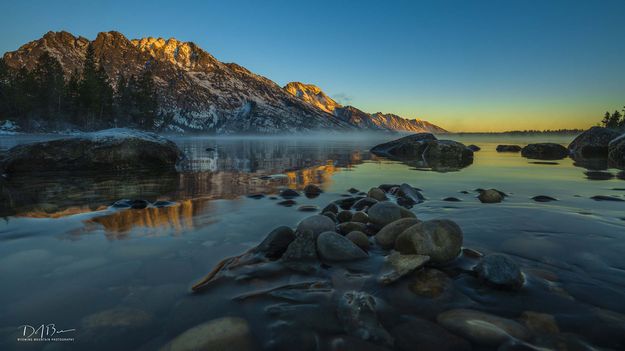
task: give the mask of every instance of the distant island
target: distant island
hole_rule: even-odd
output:
[[[0,124],[25,132],[61,132],[70,130],[87,131],[118,127],[129,127],[159,132],[224,134],[245,133],[274,134],[292,132],[324,131],[447,132],[443,128],[421,120],[409,119],[388,113],[368,113],[351,106],[342,106],[327,96],[317,86],[296,82],[290,83],[283,87],[234,63],[223,63],[191,42],[183,42],[175,39],[147,38],[128,40],[121,32],[100,32],[94,41],[65,32],[49,32],[39,39],[26,44],[15,51],[5,53],[0,62]]]

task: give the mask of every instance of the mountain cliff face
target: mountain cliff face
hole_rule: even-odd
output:
[[[60,62],[67,80],[73,74],[80,74],[88,46],[92,42],[95,52],[95,56],[106,72],[113,87],[121,75],[127,79],[132,75],[138,76],[146,69],[151,69],[158,92],[160,118],[156,122],[155,127],[162,131],[189,132],[230,133],[271,133],[328,130],[342,131],[367,130],[386,130],[395,128],[377,128],[379,122],[353,123],[357,119],[337,113],[342,107],[316,87],[294,82],[284,89],[272,81],[233,63],[223,63],[191,42],[183,42],[175,39],[149,38],[129,40],[119,32],[100,32],[93,41],[83,37],[77,37],[67,32],[48,32],[40,39],[27,43],[15,51],[5,53],[3,59],[8,67],[16,70],[23,67],[32,71],[41,53],[47,52]]]
[[[299,98],[304,101],[335,116],[340,120],[361,129],[388,131],[421,132],[442,133],[447,133],[444,129],[426,121],[406,119],[394,114],[386,114],[379,112],[371,114],[360,110],[352,106],[343,106],[338,103],[329,97],[318,87],[314,85],[297,82],[292,82],[287,84],[284,88],[288,93]]]

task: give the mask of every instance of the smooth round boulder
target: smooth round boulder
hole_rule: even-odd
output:
[[[596,126],[587,130],[579,135],[568,145],[568,149],[574,154],[584,157],[607,157],[608,153],[608,146],[611,141],[620,136],[621,133],[615,130]]]
[[[457,309],[444,312],[437,316],[437,322],[448,330],[458,335],[466,338],[479,345],[494,347],[498,346],[512,338],[523,340],[529,339],[530,335],[529,331],[522,325],[515,321],[475,310],[463,309]]]
[[[347,238],[334,232],[322,232],[317,239],[317,251],[320,258],[329,261],[346,261],[360,259],[368,257],[367,253]]]
[[[379,202],[373,205],[367,212],[369,217],[370,222],[374,224],[379,227],[382,227],[401,218],[402,218],[401,207],[391,202],[386,201],[384,202]]]
[[[363,212],[359,211],[354,213],[351,219],[352,222],[368,223],[369,222],[369,218],[367,214]]]
[[[395,249],[403,254],[416,254],[430,256],[431,263],[443,263],[448,262],[456,258],[460,252],[463,240],[463,233],[460,227],[454,221],[443,219],[445,220],[430,220],[416,224],[406,229],[402,234],[398,236],[395,242]]]
[[[370,245],[367,235],[360,231],[352,231],[346,235],[347,240],[348,239],[358,246],[364,250],[368,249]]]
[[[360,211],[372,206],[378,202],[379,201],[375,199],[370,197],[366,197],[356,201],[353,205],[353,209],[359,211]]]
[[[330,212],[336,214],[338,214],[339,210],[338,206],[336,204],[332,203],[331,203],[324,207],[321,212],[323,213],[326,212]]]
[[[504,197],[500,192],[494,189],[489,189],[485,190],[481,190],[479,195],[478,198],[482,203],[498,203],[502,201]]]
[[[337,227],[338,231],[343,234],[347,234],[353,231],[359,231],[364,232],[368,229],[367,228],[366,224],[359,222],[347,222],[343,223],[340,223]]]
[[[403,218],[396,221],[390,223],[383,227],[375,236],[375,240],[381,247],[386,249],[390,249],[394,247],[396,238],[405,230],[410,227],[420,222],[417,218]]]
[[[523,285],[524,279],[518,264],[507,256],[499,254],[492,254],[483,257],[474,270],[477,274],[478,278],[490,286],[501,289],[518,289]]]
[[[176,337],[159,350],[162,351],[238,351],[255,350],[254,341],[250,331],[250,327],[245,319],[234,317],[225,317],[204,323],[189,329]]]
[[[382,189],[375,187],[373,187],[368,191],[367,196],[374,199],[378,201],[383,201],[387,200],[387,197],[385,193]]]
[[[326,216],[320,215],[314,215],[301,220],[297,227],[297,232],[311,231],[315,237],[323,232],[335,230],[335,223],[331,219]]]
[[[558,160],[567,157],[569,153],[568,149],[563,146],[559,144],[553,143],[537,143],[533,144],[530,144],[522,148],[521,152],[521,156],[532,159],[547,160]]]
[[[351,221],[353,215],[351,211],[343,210],[344,211],[340,211],[337,215],[337,219],[339,223],[342,223]]]

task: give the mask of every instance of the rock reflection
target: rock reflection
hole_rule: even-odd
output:
[[[130,231],[136,228],[152,229],[147,232],[151,235],[157,235],[161,232],[169,234],[179,235],[184,230],[189,230],[194,228],[194,217],[201,213],[206,212],[209,206],[209,199],[199,199],[195,200],[184,200],[172,206],[159,208],[147,208],[139,210],[130,209],[117,211],[103,216],[95,217],[87,221],[87,232],[99,228],[93,224],[103,227],[109,239],[124,239]]]

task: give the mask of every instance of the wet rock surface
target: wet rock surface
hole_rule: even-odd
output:
[[[625,134],[624,134],[610,141],[608,145],[608,159],[611,164],[615,167],[621,169],[625,169]]]
[[[611,129],[600,127],[592,127],[579,135],[568,145],[568,149],[574,154],[584,157],[607,157],[608,153],[608,144],[614,139],[620,136],[620,132]]]
[[[512,153],[520,152],[522,148],[520,146],[516,145],[507,145],[503,144],[505,145],[499,145],[496,147],[496,151],[499,152],[514,152]]]
[[[509,319],[503,318],[486,313],[478,311],[466,309],[458,309],[444,312],[438,315],[437,322],[450,331],[468,339],[475,343],[482,345],[497,346],[513,338],[521,340],[525,340],[529,338],[530,333],[524,326],[519,323]]]
[[[500,192],[495,189],[489,189],[485,190],[482,190],[478,196],[478,199],[483,203],[497,203],[501,202],[504,198],[504,197],[501,192]]]
[[[533,144],[530,144],[521,149],[521,153],[523,157],[534,159],[547,160],[556,160],[566,158],[569,154],[568,149],[563,146],[559,144],[553,143],[537,143]]]
[[[478,278],[490,285],[497,288],[506,289],[518,289],[523,285],[524,279],[520,269],[517,263],[507,256],[498,254],[492,254],[482,258],[480,262],[475,268]]]
[[[324,260],[333,261],[345,261],[361,259],[368,257],[367,253],[347,238],[334,232],[324,232],[319,235],[317,239],[317,250],[320,258]]]
[[[416,224],[410,227],[397,237],[395,244],[395,249],[403,254],[415,254],[429,256],[431,261],[435,263],[444,263],[452,260],[457,257],[460,251],[463,240],[463,233],[459,226],[454,222],[450,220],[431,220]]]
[[[77,137],[65,138],[42,142],[19,145],[11,149],[7,152],[2,165],[3,171],[9,174],[25,172],[56,171],[70,171],[125,170],[154,170],[160,172],[175,171],[177,162],[182,159],[183,153],[173,142],[155,134],[136,130],[120,128],[90,133]]]

